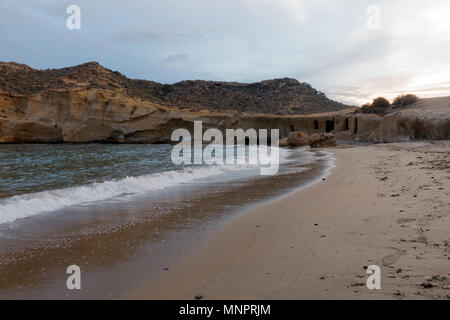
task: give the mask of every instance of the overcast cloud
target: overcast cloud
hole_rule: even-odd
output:
[[[39,69],[66,67],[89,61],[97,61],[109,68],[120,71],[130,77],[169,83],[187,79],[200,79],[250,82],[279,77],[293,77],[303,82],[307,82],[336,100],[358,105],[380,94],[390,98],[400,93],[414,92],[423,97],[450,95],[450,0],[372,0],[186,0],[137,0],[131,1],[103,0],[1,0],[0,5],[0,60],[24,63]],[[81,30],[66,29],[66,9],[71,3],[81,7]],[[367,7],[377,4],[381,10],[381,30],[367,29]]]

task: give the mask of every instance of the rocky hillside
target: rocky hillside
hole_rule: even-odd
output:
[[[153,81],[129,79],[119,72],[110,70],[95,62],[91,62],[72,67],[48,70],[37,70],[18,63],[0,63],[0,90],[10,93],[24,95],[35,95],[49,90],[98,89],[109,90],[129,96],[129,97],[180,109],[221,111],[226,112],[238,112],[272,114],[284,115],[291,114],[308,114],[340,110],[349,107],[345,105],[329,99],[323,93],[316,90],[308,84],[287,78],[270,80],[254,83],[219,82],[209,81],[183,81],[171,85],[158,83]]]
[[[192,131],[194,120],[202,120],[203,128],[233,129],[278,129],[282,139],[294,131],[302,131],[310,134],[332,132],[340,140],[353,140],[371,142],[391,142],[415,139],[450,139],[450,97],[422,99],[409,106],[396,109],[384,116],[360,113],[357,108],[342,109],[342,105],[333,102],[309,86],[290,79],[271,80],[253,84],[194,81],[186,81],[170,85],[163,85],[155,82],[129,79],[119,73],[108,70],[96,63],[90,63],[63,69],[39,71],[17,63],[0,63],[0,143],[61,142],[165,143],[171,141],[171,134],[175,129],[184,128]],[[334,108],[338,111],[322,112]]]

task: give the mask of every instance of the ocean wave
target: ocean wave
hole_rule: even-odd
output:
[[[47,212],[59,210],[72,206],[95,202],[109,199],[125,195],[138,194],[159,190],[184,184],[200,179],[222,174],[232,171],[249,169],[256,167],[249,165],[209,165],[211,166],[193,167],[188,167],[178,170],[168,171],[133,177],[128,177],[118,180],[114,180],[61,189],[51,190],[27,194],[19,195],[0,200],[0,224],[12,222],[18,219],[24,218]],[[289,156],[289,151],[280,149],[280,161],[283,162]]]

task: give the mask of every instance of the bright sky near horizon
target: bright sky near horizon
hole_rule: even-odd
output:
[[[139,78],[168,83],[189,79],[196,79],[250,82],[282,77],[291,77],[310,84],[338,101],[359,105],[381,95],[391,99],[400,93],[416,93],[421,97],[450,95],[450,0],[442,0],[200,0],[137,0],[131,1],[107,0],[1,0],[0,5],[0,61],[15,61],[41,69],[67,67],[89,61],[97,61],[108,68],[117,70],[132,78]],[[73,4],[81,8],[81,30],[70,30],[66,27],[67,7]],[[378,23],[379,28],[368,27],[368,20]],[[368,8],[375,5],[380,11],[376,15]]]

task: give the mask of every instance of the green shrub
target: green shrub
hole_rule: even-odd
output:
[[[388,100],[383,97],[374,98],[372,104],[367,103],[362,106],[361,109],[362,112],[365,113],[377,114],[382,115],[386,114],[387,107],[388,109],[390,105],[390,103]]]
[[[390,102],[385,98],[383,97],[379,97],[374,99],[371,105],[372,108],[380,109],[384,109],[389,107],[390,106]]]
[[[419,99],[416,95],[410,94],[406,94],[408,95],[401,95],[395,98],[393,102],[393,105],[396,106],[405,106],[410,105],[418,101]]]
[[[369,103],[365,103],[361,108],[361,112],[366,113],[370,113],[371,104]]]
[[[165,95],[173,91],[173,90],[172,86],[168,84],[164,84],[161,89],[162,90],[162,94]]]

